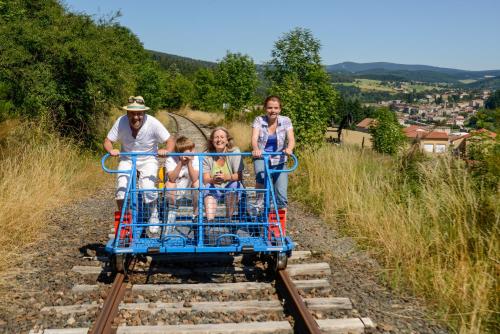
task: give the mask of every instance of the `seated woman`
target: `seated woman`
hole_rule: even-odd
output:
[[[226,210],[226,217],[232,217],[238,202],[238,193],[220,189],[227,188],[243,188],[242,182],[243,160],[239,154],[234,156],[206,156],[203,162],[203,181],[206,187],[212,188],[205,192],[204,203],[205,203],[206,217],[209,222],[214,220],[216,213],[217,201],[225,200]],[[207,142],[207,152],[214,153],[240,153],[239,148],[235,147],[233,143],[233,139],[226,128],[222,127],[217,127],[211,132],[209,140]]]

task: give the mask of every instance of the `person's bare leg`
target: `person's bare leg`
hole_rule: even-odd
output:
[[[216,214],[217,202],[215,198],[211,196],[207,196],[206,198],[205,196],[205,202],[206,214],[207,220],[212,220],[214,219]]]
[[[167,197],[169,205],[174,205],[176,204],[175,195],[176,195],[176,191],[174,190],[167,190]],[[175,190],[176,186],[176,183],[172,182],[167,182],[166,181],[165,186],[167,189],[174,188]]]
[[[193,194],[192,200],[193,206],[193,215],[196,216],[198,215],[198,191],[194,189]],[[199,182],[197,179],[196,181],[192,183],[192,188],[196,188],[199,187]]]
[[[231,218],[235,210],[235,208],[237,204],[237,198],[238,198],[236,193],[229,193],[225,195],[226,201],[226,216],[229,218]]]

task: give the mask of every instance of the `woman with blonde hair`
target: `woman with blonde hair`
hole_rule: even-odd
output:
[[[207,221],[213,221],[216,213],[217,201],[224,201],[226,206],[226,217],[232,217],[238,202],[238,192],[220,189],[242,188],[242,172],[244,167],[241,155],[223,156],[206,156],[203,162],[203,181],[206,187],[211,188],[205,192],[204,199]],[[223,127],[217,127],[211,132],[209,140],[207,142],[207,152],[212,153],[240,153],[239,148],[234,146],[234,141],[228,130]]]

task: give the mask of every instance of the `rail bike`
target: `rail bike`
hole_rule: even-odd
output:
[[[128,261],[132,258],[141,255],[155,256],[160,254],[164,257],[181,255],[195,258],[202,254],[213,254],[240,255],[266,259],[275,271],[284,269],[295,245],[291,238],[286,235],[286,214],[281,210],[275,210],[277,203],[272,181],[273,173],[289,173],[297,169],[298,163],[296,156],[291,155],[293,167],[281,170],[269,169],[269,158],[284,153],[280,152],[263,153],[265,164],[265,180],[263,189],[240,186],[229,188],[221,187],[215,189],[216,195],[211,195],[215,188],[203,184],[203,160],[209,156],[224,156],[239,155],[248,158],[252,153],[170,153],[169,156],[198,156],[198,186],[169,188],[165,186],[152,189],[141,189],[138,185],[137,160],[144,156],[155,156],[151,153],[128,152],[120,154],[120,158],[130,159],[132,162],[130,170],[109,169],[106,164],[110,154],[104,155],[101,161],[102,169],[107,173],[127,175],[129,179],[121,211],[115,212],[115,237],[109,240],[105,248],[112,260],[113,269],[118,272],[126,271]],[[157,233],[149,233],[152,226],[156,226]],[[158,219],[151,219],[153,214],[157,214]],[[208,196],[216,199],[206,201]]]

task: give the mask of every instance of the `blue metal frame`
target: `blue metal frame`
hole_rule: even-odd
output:
[[[110,240],[106,246],[106,251],[112,254],[179,253],[239,253],[251,249],[255,252],[267,254],[287,252],[289,255],[294,247],[293,241],[288,237],[284,236],[281,226],[280,217],[276,213],[277,223],[271,223],[268,218],[272,208],[277,208],[277,204],[272,179],[272,173],[289,173],[295,170],[299,164],[295,155],[291,155],[294,163],[290,169],[274,170],[269,168],[269,157],[284,154],[280,152],[269,152],[263,153],[265,164],[265,189],[225,188],[218,188],[219,191],[228,191],[241,193],[243,199],[243,205],[238,201],[239,210],[236,223],[229,217],[227,221],[222,220],[215,223],[208,223],[203,219],[204,207],[203,192],[212,189],[203,185],[203,173],[202,163],[204,158],[208,156],[251,156],[251,153],[170,153],[169,156],[198,156],[199,162],[199,187],[191,188],[137,189],[137,158],[141,156],[157,156],[152,153],[128,152],[119,155],[130,157],[133,167],[129,170],[114,170],[107,168],[105,164],[110,155],[105,154],[100,162],[104,171],[116,174],[121,173],[129,175],[129,180],[121,213],[120,221],[116,235],[121,237],[123,229],[132,229],[132,240],[125,241],[119,237]],[[144,205],[142,198],[146,192],[156,192],[165,199],[168,191],[183,191],[181,190],[198,191],[198,207],[199,213],[196,222],[191,221],[189,216],[178,216],[175,225],[164,222],[156,224],[151,224],[144,220]],[[148,238],[144,232],[150,226],[160,226],[163,230],[170,226],[177,228],[188,228],[195,231],[193,238],[189,238],[185,235],[166,234],[158,238]],[[264,212],[257,215],[249,215],[247,208],[248,204],[247,197],[250,192],[264,193]],[[208,230],[222,227],[228,230],[218,234],[216,240],[211,243],[207,241]],[[123,222],[126,212],[131,212],[131,220],[128,224]],[[273,224],[279,231],[279,236],[272,234],[269,228]],[[165,200],[159,203],[164,214],[167,210]],[[259,231],[256,236],[249,231]],[[228,237],[231,241],[227,242]]]

